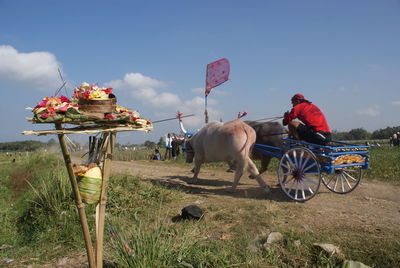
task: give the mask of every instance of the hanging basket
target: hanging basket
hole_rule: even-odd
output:
[[[98,202],[100,197],[102,182],[102,176],[101,169],[98,167],[93,167],[84,173],[84,175],[78,177],[78,185],[81,196],[83,202],[87,204],[93,204]]]

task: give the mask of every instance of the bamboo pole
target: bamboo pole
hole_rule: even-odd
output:
[[[128,126],[108,127],[105,126],[101,128],[97,126],[92,127],[86,126],[88,127],[81,127],[61,129],[51,130],[26,131],[21,132],[24,135],[41,135],[58,134],[56,135],[63,134],[90,134],[105,133],[121,131],[144,131],[148,132],[153,130],[152,126],[139,127],[135,126]]]
[[[116,132],[111,132],[108,140],[107,140],[105,156],[103,164],[103,178],[101,190],[100,199],[98,207],[98,221],[96,224],[97,228],[96,235],[97,235],[96,240],[96,258],[97,268],[103,268],[103,246],[104,230],[105,212],[107,200],[107,193],[109,178],[111,171],[112,160],[112,156],[114,149],[116,136]]]
[[[84,205],[83,205],[78,186],[72,167],[72,163],[70,155],[67,148],[65,134],[58,134],[58,138],[60,143],[60,145],[69,177],[74,194],[75,204],[78,210],[81,222],[81,225],[85,241],[86,248],[89,266],[91,268],[95,268],[95,260],[89,229],[85,212]],[[55,126],[58,130],[62,129],[61,124],[56,122]]]

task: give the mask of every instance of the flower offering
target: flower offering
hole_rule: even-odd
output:
[[[106,100],[110,98],[110,94],[112,94],[113,89],[111,88],[100,88],[97,83],[91,85],[87,84],[89,83],[83,82],[80,87],[76,87],[74,90],[74,94],[73,95],[75,99],[79,99],[80,98],[90,100]]]
[[[152,123],[147,119],[141,118],[139,113],[116,104],[116,99],[112,88],[99,87],[97,83],[91,85],[85,82],[75,88],[73,94],[72,100],[65,96],[55,97],[44,97],[39,104],[33,109],[34,117],[31,121],[38,123],[52,123],[56,122],[76,124],[116,124],[133,125],[152,129]]]

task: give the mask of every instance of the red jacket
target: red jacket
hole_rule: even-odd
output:
[[[283,125],[287,125],[292,120],[297,118],[302,121],[305,125],[310,126],[316,131],[322,131],[330,133],[330,129],[328,125],[327,121],[325,117],[319,108],[315,105],[311,103],[307,102],[303,102],[294,106],[290,112],[285,114],[283,121]]]

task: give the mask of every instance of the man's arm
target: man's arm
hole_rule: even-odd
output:
[[[289,122],[297,118],[298,116],[298,109],[299,105],[297,105],[293,107],[290,112],[285,112],[284,117],[282,122],[284,126],[288,124],[289,124]]]

